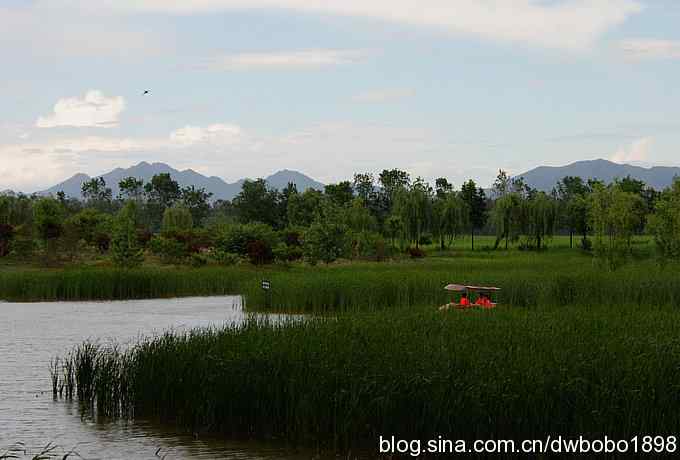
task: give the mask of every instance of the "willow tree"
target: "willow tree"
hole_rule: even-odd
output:
[[[462,233],[469,227],[469,213],[465,202],[461,199],[459,195],[452,191],[447,191],[438,194],[433,203],[432,210],[432,228],[434,236],[439,239],[440,247],[443,250],[447,244],[450,246],[457,235]]]
[[[527,243],[529,247],[534,247],[539,251],[542,246],[542,242],[553,235],[557,218],[557,205],[553,199],[543,192],[538,192],[529,199],[525,201],[526,205],[526,209],[525,216],[526,220],[525,235],[527,239]]]
[[[393,211],[394,215],[399,217],[403,225],[405,239],[411,242],[415,242],[416,247],[419,247],[419,243],[422,235],[427,227],[431,215],[432,191],[428,184],[419,178],[409,187],[396,190],[394,197],[394,202]]]
[[[466,207],[468,214],[468,226],[471,236],[471,249],[474,250],[474,242],[475,230],[482,228],[485,224],[487,219],[486,204],[486,196],[484,191],[482,188],[478,188],[473,180],[470,180],[461,186],[461,198],[466,203]]]
[[[649,216],[648,229],[654,237],[657,249],[662,261],[673,260],[677,261],[680,260],[680,178],[676,178],[671,187],[663,192],[655,205],[655,213]]]
[[[162,225],[162,233],[183,232],[191,230],[193,227],[193,219],[190,211],[183,203],[177,203],[171,207],[167,208],[163,214]]]
[[[498,198],[495,203],[491,213],[492,221],[496,230],[496,239],[494,249],[497,249],[501,241],[505,240],[505,249],[507,249],[509,242],[515,242],[519,238],[521,227],[522,197],[517,193],[507,193]]]
[[[639,209],[644,206],[641,197],[632,193],[624,191],[615,185],[605,186],[601,184],[595,184],[589,200],[589,219],[595,238],[595,252],[597,257],[607,262],[612,269],[620,265],[631,252],[632,248],[632,238],[639,224]]]

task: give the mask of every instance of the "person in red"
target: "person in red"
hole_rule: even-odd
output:
[[[483,306],[489,306],[490,302],[485,293],[480,293],[475,302],[476,305]]]
[[[470,302],[467,296],[467,293],[463,292],[465,293],[462,293],[461,298],[459,304],[461,306],[470,306]]]

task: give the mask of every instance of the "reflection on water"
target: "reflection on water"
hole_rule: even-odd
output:
[[[228,458],[240,459],[311,458],[308,454],[295,455],[276,446],[197,439],[192,436],[162,429],[150,423],[114,421],[104,422],[81,418],[77,404],[53,400],[48,366],[51,357],[62,355],[87,338],[129,344],[135,342],[139,336],[159,334],[170,328],[178,330],[200,326],[211,326],[244,321],[245,315],[242,311],[239,297],[210,297],[204,298],[162,299],[132,301],[102,302],[0,303],[0,450],[22,440],[32,452],[51,441],[69,451],[72,447],[86,459],[157,459],[167,454],[166,459],[196,458],[201,459]]]

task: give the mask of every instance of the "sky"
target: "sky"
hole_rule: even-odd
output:
[[[0,188],[28,192],[45,189],[81,171],[92,176],[145,161],[156,161],[233,181],[245,177],[263,177],[285,168],[297,170],[325,183],[348,179],[356,172],[377,172],[386,168],[401,168],[429,180],[445,176],[457,186],[470,177],[483,186],[490,185],[500,168],[516,175],[539,165],[562,165],[579,160],[599,158],[644,165],[680,165],[680,27],[680,2],[674,0],[83,0],[0,0]]]

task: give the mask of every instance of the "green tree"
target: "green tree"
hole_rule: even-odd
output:
[[[92,208],[87,208],[72,216],[66,219],[67,225],[65,229],[65,233],[73,232],[75,234],[70,236],[76,240],[82,240],[89,245],[96,247],[103,253],[107,249],[110,241],[110,235],[112,227],[111,216]]]
[[[144,191],[144,183],[142,179],[138,179],[134,177],[129,176],[119,181],[119,199],[123,201],[130,200],[141,201]]]
[[[584,242],[587,236],[587,224],[588,220],[587,209],[585,198],[589,192],[587,186],[580,176],[566,176],[558,182],[555,190],[555,194],[558,200],[559,212],[561,219],[561,224],[568,229],[570,240],[570,248],[573,248],[573,236],[575,232],[582,231]]]
[[[317,215],[324,205],[326,201],[323,193],[317,190],[311,188],[300,194],[291,195],[288,201],[288,206],[287,210],[288,222],[289,226],[300,226],[307,227],[315,220]]]
[[[410,242],[415,242],[416,247],[419,247],[421,237],[430,221],[431,213],[431,204],[432,188],[425,182],[419,178],[408,188],[396,189],[394,197],[394,214],[400,218],[404,225],[405,237]]]
[[[374,178],[373,174],[369,173],[358,173],[354,175],[353,184],[354,190],[359,197],[363,199],[366,204],[370,200],[371,196],[374,192]]]
[[[362,199],[357,197],[352,201],[350,206],[344,209],[338,209],[337,212],[341,213],[350,230],[356,233],[365,232],[374,232],[377,228],[377,222],[375,218],[366,207]]]
[[[102,177],[96,177],[98,178],[93,178],[83,183],[81,187],[81,192],[84,199],[88,206],[93,207],[102,211],[106,211],[111,209],[112,199],[112,192],[110,188],[106,186],[106,180]]]
[[[347,206],[354,200],[354,193],[352,183],[348,181],[343,181],[336,184],[329,184],[325,186],[324,191],[325,195],[335,204],[341,207]]]
[[[395,248],[395,240],[399,237],[401,241],[401,238],[404,234],[404,228],[405,226],[400,216],[393,214],[386,219],[385,224],[385,231],[387,235],[390,238],[391,246]],[[404,249],[402,244],[402,250]]]
[[[138,213],[137,204],[133,201],[129,201],[125,205],[118,213],[115,218],[113,226],[113,232],[111,242],[111,258],[115,265],[121,268],[128,269],[136,267],[142,264],[144,260],[143,249],[139,246],[137,230],[138,224],[137,219]]]
[[[471,248],[474,252],[474,242],[475,230],[480,229],[485,225],[487,219],[486,204],[486,197],[483,189],[477,187],[474,181],[470,179],[469,181],[465,182],[461,188],[461,197],[466,204],[469,215],[468,214],[469,229],[471,236]]]
[[[658,195],[656,194],[654,190],[646,186],[644,181],[633,178],[629,175],[622,179],[616,179],[613,184],[623,191],[640,197],[639,201],[636,200],[636,210],[635,215],[637,216],[638,220],[635,231],[638,233],[642,233],[645,227],[647,214],[651,213],[654,208],[654,203]]]
[[[449,193],[453,191],[453,185],[445,178],[442,177],[435,180],[435,194],[437,198],[442,199]]]
[[[33,206],[33,219],[35,228],[38,236],[44,245],[45,254],[47,264],[56,254],[56,242],[58,238],[62,236],[63,230],[64,212],[63,208],[59,202],[52,198],[41,198],[36,201]]]
[[[181,202],[187,207],[191,214],[193,222],[196,226],[200,225],[208,215],[210,211],[210,200],[213,195],[211,192],[207,192],[204,188],[197,188],[193,186],[184,187],[181,191]]]
[[[671,187],[663,191],[656,203],[654,214],[650,215],[648,225],[648,230],[654,237],[657,249],[663,263],[668,260],[680,261],[680,178],[676,178]]]
[[[299,195],[296,184],[293,182],[289,182],[279,195],[278,206],[278,214],[281,227],[285,226],[289,223],[288,210],[288,206],[290,201],[293,196]]]
[[[340,258],[348,255],[350,250],[350,239],[347,225],[342,222],[336,209],[330,205],[327,205],[325,210],[319,213],[314,221],[306,230],[303,235],[303,253],[306,260],[311,264],[315,264],[321,261],[328,264]]]
[[[493,185],[492,190],[492,197],[497,199],[503,197],[511,192],[511,178],[508,176],[506,171],[499,169],[497,177]]]
[[[528,200],[525,201],[527,208],[527,215],[525,233],[527,240],[527,245],[540,251],[544,240],[553,236],[557,215],[555,202],[545,192],[538,192]]]
[[[279,192],[268,188],[266,181],[262,179],[253,180],[246,180],[243,184],[241,192],[235,197],[232,203],[238,215],[240,221],[244,223],[255,222],[260,222],[265,223],[275,228],[282,227],[283,222],[280,222],[279,203]]]
[[[521,231],[522,219],[522,205],[523,199],[520,194],[513,192],[509,192],[501,194],[495,202],[491,214],[492,221],[496,230],[496,239],[494,248],[497,249],[501,241],[505,240],[505,249],[508,249],[509,242],[515,242],[519,237]]]
[[[190,211],[183,203],[177,203],[174,205],[166,209],[164,213],[161,228],[163,233],[167,234],[174,233],[180,233],[190,231],[193,227],[193,219]]]
[[[614,184],[606,187],[601,184],[595,184],[589,200],[589,214],[590,224],[593,230],[595,238],[595,254],[601,260],[607,262],[610,268],[614,269],[621,265],[631,253],[633,236],[639,223],[638,208],[643,205],[641,197],[632,193],[624,191]]]
[[[464,202],[453,190],[447,181],[448,187],[438,182],[439,187],[432,206],[432,229],[434,236],[439,239],[440,249],[445,249],[446,244],[450,245],[458,234],[460,234],[468,228],[469,224],[467,220],[469,216]]]
[[[144,192],[146,196],[146,219],[149,225],[154,229],[158,229],[160,225],[163,215],[166,209],[174,204],[181,196],[181,192],[179,184],[171,178],[170,173],[161,173],[152,177],[151,181],[144,185]]]

